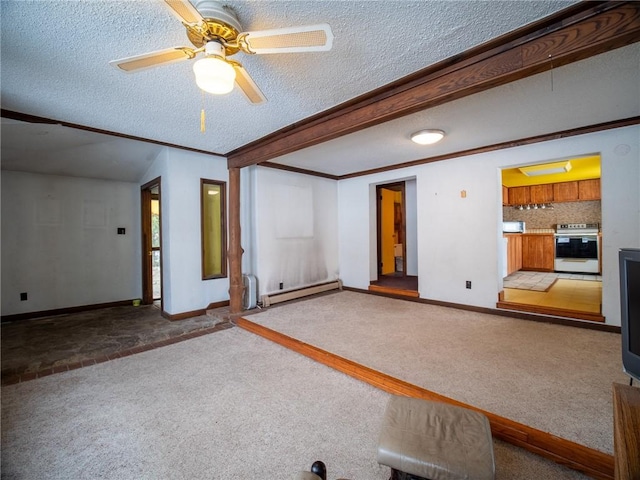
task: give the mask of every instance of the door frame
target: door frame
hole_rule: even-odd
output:
[[[158,248],[160,257],[160,270],[161,274],[160,283],[160,291],[161,311],[163,311],[163,292],[162,241],[161,187],[161,177],[158,177],[141,186],[141,236],[142,248],[141,252],[142,274],[142,304],[151,304],[154,302],[153,293],[153,268],[152,259],[153,249],[151,231],[151,200],[157,198],[158,202],[160,235]],[[157,187],[158,193],[152,193],[152,189]]]
[[[402,254],[403,262],[402,277],[406,276],[407,265],[406,250],[406,186],[405,181],[392,182],[392,183],[376,185],[376,214],[377,256],[376,263],[378,280],[382,275],[382,264],[381,260],[382,254],[382,227],[381,223],[382,215],[382,201],[381,189],[384,189],[401,192],[401,207],[402,221],[401,225],[402,239]]]

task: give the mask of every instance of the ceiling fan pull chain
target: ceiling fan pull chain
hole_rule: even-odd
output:
[[[204,107],[205,99],[204,91],[201,91],[201,96],[202,106],[200,116],[200,127],[201,133],[205,134],[206,127],[205,120],[206,122],[205,109]]]

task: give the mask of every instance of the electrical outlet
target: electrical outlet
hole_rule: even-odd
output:
[[[472,282],[470,281],[466,281],[466,287],[467,289],[471,289],[472,287]]]
[[[283,282],[280,282],[279,284],[279,288],[281,291],[284,287],[283,286]]]
[[[24,292],[20,293],[20,300],[23,301],[27,301],[28,299],[28,294],[27,292]]]

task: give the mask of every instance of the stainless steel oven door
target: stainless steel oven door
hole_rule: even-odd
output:
[[[599,273],[599,238],[597,234],[584,234],[580,235],[568,234],[556,234],[555,239],[555,259],[554,266],[555,270],[560,272],[581,273]]]

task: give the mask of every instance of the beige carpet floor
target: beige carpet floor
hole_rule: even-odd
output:
[[[344,291],[278,307],[245,317],[257,323],[392,376],[446,396],[606,453],[613,453],[612,382],[629,383],[622,371],[620,352],[620,335],[572,327],[521,320],[352,292]]]
[[[377,435],[388,394],[238,328],[231,329],[119,359],[2,388],[2,479],[118,479],[166,479],[271,480],[294,479],[297,472],[306,469],[318,458],[328,465],[328,479],[387,480],[390,470],[376,463]],[[497,480],[539,480],[584,479],[584,476],[502,442],[495,442]]]

